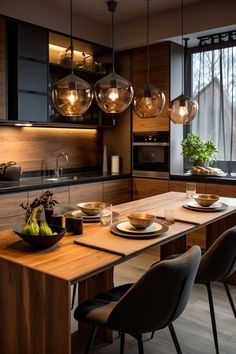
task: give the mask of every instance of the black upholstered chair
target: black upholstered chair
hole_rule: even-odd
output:
[[[142,334],[163,328],[168,326],[178,354],[182,353],[180,347],[172,322],[180,316],[186,307],[201,257],[201,251],[198,246],[194,246],[187,252],[175,259],[171,260],[164,260],[153,266],[133,285],[128,284],[117,287],[86,301],[78,306],[74,314],[75,319],[92,325],[91,333],[86,350],[86,354],[90,353],[92,345],[96,332],[98,326],[103,326],[118,331],[121,335],[120,354],[124,353],[125,335],[127,333],[137,339],[138,343],[139,354],[144,354],[143,347]]]
[[[236,312],[232,297],[227,283],[226,278],[230,276],[236,269],[236,225],[223,233],[221,235],[202,256],[198,271],[196,277],[195,282],[200,284],[204,284],[207,288],[211,318],[214,339],[216,352],[218,354],[219,350],[217,334],[217,330],[215,316],[212,293],[211,287],[211,283],[217,281],[222,281],[228,297],[230,305],[232,309],[235,319],[236,317]]]
[[[215,314],[211,286],[211,282],[222,281],[228,297],[230,305],[232,309],[235,319],[236,317],[236,312],[233,300],[226,280],[236,269],[236,225],[223,233],[220,236],[202,256],[201,259],[198,271],[196,276],[195,283],[204,284],[207,289],[213,334],[214,338],[216,353],[219,354],[219,349]],[[176,254],[168,257],[165,259],[175,259],[180,256],[180,254]],[[154,333],[153,331],[151,337],[153,337]]]

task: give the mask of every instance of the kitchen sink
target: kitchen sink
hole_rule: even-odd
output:
[[[47,181],[56,182],[64,181],[69,180],[71,180],[78,179],[72,176],[62,176],[60,177],[56,177],[46,178]]]

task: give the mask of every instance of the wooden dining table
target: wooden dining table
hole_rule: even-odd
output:
[[[84,223],[83,234],[78,236],[67,233],[59,243],[47,250],[36,250],[22,240],[11,230],[0,231],[0,354],[71,354],[71,285],[79,283],[78,300],[79,304],[86,299],[113,286],[113,270],[115,266],[145,251],[159,247],[161,251],[161,258],[176,252],[182,252],[186,250],[186,234],[199,228],[206,227],[206,247],[208,248],[223,231],[236,224],[236,198],[221,198],[221,202],[225,203],[229,206],[225,210],[214,212],[204,212],[188,210],[182,206],[188,202],[184,193],[174,192],[170,192],[114,206],[115,218],[114,222],[119,222],[127,220],[127,214],[134,212],[147,212],[156,215],[158,221],[164,222],[164,210],[168,208],[174,209],[175,215],[175,221],[166,232],[154,238],[140,239],[133,239],[120,237],[111,233],[110,226],[102,226],[98,223]]]

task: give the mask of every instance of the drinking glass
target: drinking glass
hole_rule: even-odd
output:
[[[100,206],[100,225],[104,226],[111,225],[112,223],[112,204],[108,203],[102,203]]]
[[[165,216],[165,223],[169,225],[174,223],[175,221],[175,213],[174,209],[166,209],[164,210]]]
[[[196,183],[192,182],[188,182],[187,184],[186,182],[186,198],[192,198],[195,193],[196,195]]]

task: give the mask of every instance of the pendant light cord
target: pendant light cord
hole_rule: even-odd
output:
[[[67,49],[70,49],[71,53],[71,70],[73,75],[73,69],[74,55],[73,40],[72,35],[73,25],[73,21],[72,4],[72,0],[70,0],[70,47]]]
[[[112,13],[112,69],[113,73],[115,70],[115,66],[114,61],[115,63],[115,57],[114,42],[114,13],[115,11],[114,6],[111,11]]]
[[[149,41],[149,1],[151,0],[147,0],[147,38],[146,36],[147,42],[147,88],[149,91],[150,79],[150,57],[149,48],[150,50]]]
[[[183,40],[184,34],[184,17],[183,13],[184,11],[183,4],[183,0],[181,0],[181,39],[182,51],[185,51],[184,46],[184,38]],[[185,53],[182,53],[182,95],[184,92],[184,86],[185,76],[184,72],[185,68],[185,63],[184,59]]]

